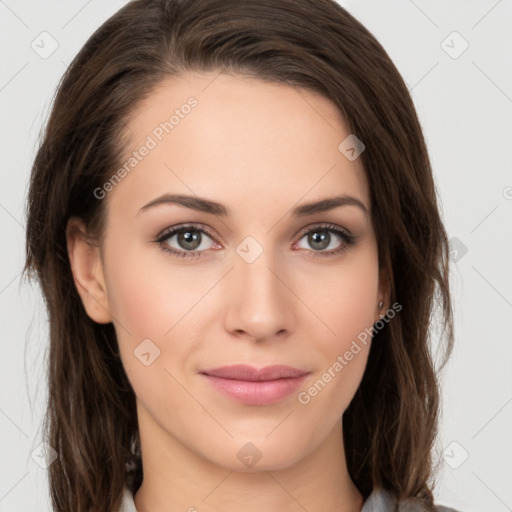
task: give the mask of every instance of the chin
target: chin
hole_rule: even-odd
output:
[[[315,447],[302,446],[303,440],[295,439],[292,435],[280,434],[271,439],[273,433],[268,437],[262,436],[246,437],[230,441],[230,446],[219,446],[217,452],[213,454],[204,454],[214,463],[232,471],[247,473],[282,470],[291,467],[309,454]]]

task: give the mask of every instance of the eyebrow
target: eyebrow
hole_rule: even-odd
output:
[[[222,204],[217,202],[196,196],[192,196],[179,194],[165,194],[147,203],[141,208],[137,214],[157,206],[167,204],[177,204],[188,208],[206,213],[225,217],[232,215],[232,211]],[[328,211],[343,206],[355,206],[361,209],[365,214],[369,214],[368,210],[361,200],[355,197],[347,195],[342,195],[303,204],[292,209],[292,216],[298,218]]]

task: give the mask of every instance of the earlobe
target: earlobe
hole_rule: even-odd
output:
[[[67,248],[75,285],[88,316],[97,323],[108,323],[112,321],[109,305],[99,247],[91,243],[86,234],[86,229],[82,220],[73,216],[68,222],[66,230]]]
[[[385,269],[381,267],[379,274],[379,286],[377,303],[375,317],[375,322],[381,319],[386,315],[386,311],[389,307],[390,293],[390,283],[388,275]]]

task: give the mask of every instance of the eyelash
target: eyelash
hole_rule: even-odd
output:
[[[195,259],[202,257],[202,253],[207,251],[179,251],[169,248],[164,242],[177,233],[189,230],[202,232],[208,235],[214,241],[218,243],[213,234],[206,226],[198,224],[188,224],[166,229],[159,235],[155,241],[164,251],[178,258],[188,258]],[[337,236],[342,239],[343,243],[339,248],[328,251],[318,251],[310,250],[312,257],[328,257],[336,255],[350,248],[356,241],[356,236],[350,234],[344,230],[333,224],[319,224],[302,233],[299,238],[300,241],[304,236],[316,231],[327,231],[333,233]]]

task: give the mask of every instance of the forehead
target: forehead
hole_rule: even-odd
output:
[[[253,205],[260,209],[275,206],[276,201],[291,206],[301,200],[311,200],[339,193],[358,195],[370,210],[366,176],[359,159],[351,162],[339,149],[339,145],[350,133],[336,105],[327,98],[309,90],[241,75],[211,73],[190,73],[166,79],[134,110],[127,122],[130,146],[121,163],[129,171],[110,196],[112,201],[130,201],[132,209],[165,192],[195,194],[230,204],[235,211]],[[139,157],[143,146],[151,149],[144,150],[145,156]],[[137,160],[133,155],[134,151],[139,153]]]

